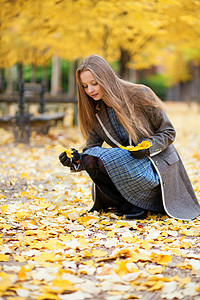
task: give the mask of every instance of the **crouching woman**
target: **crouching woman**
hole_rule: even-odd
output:
[[[77,70],[76,75],[80,129],[86,140],[86,145],[80,154],[73,148],[73,160],[69,159],[64,151],[59,157],[62,164],[69,167],[74,171],[85,170],[90,176],[93,181],[92,195],[94,202],[91,211],[107,210],[111,207],[116,209],[115,213],[119,216],[125,215],[127,219],[145,218],[148,211],[166,213],[170,216],[178,219],[189,220],[196,218],[200,213],[200,207],[192,186],[182,162],[173,144],[175,137],[175,130],[163,109],[162,103],[150,88],[143,85],[130,83],[119,78],[108,64],[102,57],[94,55],[85,58]],[[151,142],[151,147],[134,151],[122,147],[135,146],[143,141]],[[105,141],[111,148],[101,147]]]

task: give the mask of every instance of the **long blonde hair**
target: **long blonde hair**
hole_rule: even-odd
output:
[[[138,143],[139,136],[143,135],[148,138],[152,134],[151,127],[148,120],[144,115],[143,111],[143,107],[147,105],[161,109],[163,108],[161,102],[151,89],[145,86],[131,83],[123,80],[118,77],[107,62],[101,57],[97,55],[90,55],[83,60],[76,72],[76,80],[78,95],[78,107],[80,127],[81,132],[84,138],[86,138],[89,130],[90,132],[94,126],[96,101],[94,100],[86,94],[80,80],[80,73],[84,71],[89,70],[93,74],[105,97],[116,112],[117,117],[131,137],[134,143]]]

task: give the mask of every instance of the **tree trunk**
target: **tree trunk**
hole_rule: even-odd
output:
[[[52,66],[51,83],[51,94],[52,96],[56,96],[57,94],[61,92],[61,76],[60,59],[56,56],[54,55],[52,58]]]
[[[12,70],[13,72],[13,67],[11,67],[7,69],[7,85],[6,94],[12,94],[14,89],[13,86],[13,74]]]
[[[103,54],[105,59],[107,59],[108,42],[109,32],[109,30],[108,25],[105,25],[104,27],[103,42]]]
[[[31,65],[31,83],[36,83],[36,66],[35,65]]]
[[[5,88],[5,69],[4,68],[0,68],[0,93],[3,92],[4,92]]]
[[[131,68],[130,70],[129,68],[129,81],[133,83],[135,83],[137,79],[137,74],[135,69]]]
[[[127,66],[128,62],[130,62],[130,58],[131,59],[129,51],[122,48],[120,50],[120,54],[119,69],[119,73],[120,77],[121,77],[126,80],[129,80],[129,68]]]
[[[69,74],[69,81],[68,96],[71,98],[75,98],[77,93],[76,90],[76,80],[75,76],[76,74],[76,70],[78,66],[78,60],[74,60],[76,61],[71,62]]]
[[[17,83],[18,85],[22,82],[23,78],[23,67],[22,63],[17,63]]]
[[[45,91],[48,91],[49,90],[48,79],[47,72],[47,68],[48,67],[44,66],[42,68],[42,81],[45,88]]]
[[[77,98],[76,80],[76,70],[78,67],[78,60],[74,60],[71,64],[69,75],[69,84],[68,97],[71,98]],[[77,103],[74,104],[73,113],[73,125],[77,126],[78,124],[78,112]]]

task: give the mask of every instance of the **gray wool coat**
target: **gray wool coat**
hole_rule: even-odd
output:
[[[196,218],[200,213],[200,207],[192,186],[183,164],[179,155],[173,144],[172,144],[175,138],[175,130],[165,112],[155,108],[148,106],[144,110],[144,114],[151,124],[151,128],[154,133],[150,138],[153,140],[152,147],[149,148],[150,152],[149,158],[156,170],[159,176],[162,196],[163,205],[165,210],[168,215],[177,219],[188,220]],[[119,143],[120,142],[111,124],[106,111],[105,105],[101,100],[97,106],[97,118],[93,130],[88,135],[86,146],[83,150],[83,152],[87,149],[97,146],[102,146],[103,142],[105,142],[112,147],[116,147],[116,143],[113,143],[113,139]],[[145,136],[141,136],[140,139],[145,139]],[[103,129],[101,124],[102,122],[104,128]]]

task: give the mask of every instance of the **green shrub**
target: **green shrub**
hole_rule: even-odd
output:
[[[145,84],[146,85],[150,87],[161,100],[166,100],[167,93],[168,87],[167,89],[166,81],[165,77],[161,74],[154,74],[156,75],[152,75],[146,78],[140,79],[139,83]]]

